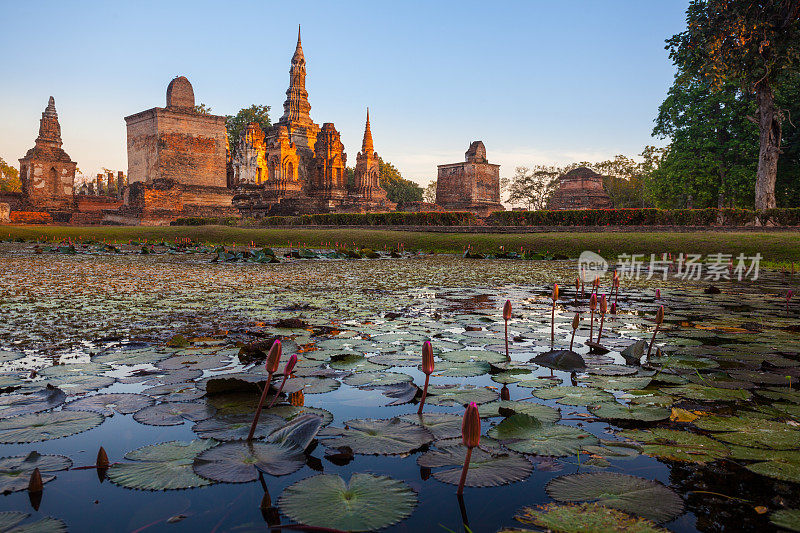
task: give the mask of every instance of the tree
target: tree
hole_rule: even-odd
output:
[[[436,201],[437,184],[437,180],[432,180],[424,190],[423,195],[423,201],[429,203],[435,203]]]
[[[212,110],[210,107],[202,103],[194,106],[194,111],[199,114],[204,114],[208,115],[211,114]]]
[[[262,130],[266,130],[271,124],[269,116],[270,106],[262,106],[254,104],[249,107],[241,109],[234,117],[230,115],[226,116],[226,124],[230,148],[233,156],[236,152],[238,144],[238,139],[249,123],[254,122],[258,123]]]
[[[707,82],[712,89],[719,90],[729,83],[738,84],[743,93],[755,95],[756,113],[753,119],[759,126],[759,150],[755,190],[755,208],[761,210],[776,207],[775,189],[784,113],[775,103],[775,85],[784,73],[796,67],[800,61],[800,0],[691,0],[686,14],[687,29],[667,40],[670,57],[678,68],[680,77],[688,79],[697,78]]]
[[[7,164],[1,156],[0,158],[0,192],[21,192],[22,188],[18,170],[14,167]]]
[[[392,202],[399,203],[418,201],[422,201],[423,193],[423,189],[415,183],[409,180],[403,179],[398,169],[392,164],[384,161],[379,156],[379,185],[387,192],[387,196]]]
[[[547,202],[552,193],[556,190],[559,176],[569,170],[565,167],[537,165],[531,168],[522,166],[515,168],[515,173],[508,188],[509,194],[509,202],[513,205],[522,205],[529,210],[546,209]]]

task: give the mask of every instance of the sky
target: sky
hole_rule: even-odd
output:
[[[213,1],[36,1],[0,0],[0,10],[6,23],[0,33],[0,156],[13,165],[34,145],[40,118],[50,95],[55,97],[65,149],[85,175],[93,175],[103,167],[127,171],[125,116],[165,104],[165,89],[173,77],[183,74],[192,82],[197,102],[210,106],[213,114],[228,115],[252,104],[270,105],[273,122],[282,115],[298,23],[301,27],[312,119],[319,124],[333,122],[341,134],[350,166],[360,148],[368,106],[376,152],[422,186],[436,178],[436,165],[462,161],[470,141],[483,140],[490,162],[501,164],[501,177],[512,177],[517,166],[603,160],[618,154],[637,155],[646,144],[666,144],[650,136],[657,110],[671,84],[675,72],[664,47],[664,39],[684,29],[687,0],[532,0],[495,2],[449,1]]]

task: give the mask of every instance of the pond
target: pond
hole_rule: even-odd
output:
[[[797,277],[773,272],[744,282],[701,282],[623,279],[617,296],[611,296],[611,277],[601,278],[600,289],[617,308],[603,316],[602,354],[589,350],[591,286],[575,291],[576,261],[478,260],[440,254],[357,260],[296,259],[273,264],[212,261],[214,253],[37,253],[31,242],[0,245],[0,457],[0,530],[95,531],[263,531],[270,526],[302,523],[345,530],[440,531],[501,531],[505,528],[573,530],[581,521],[604,520],[645,531],[765,531],[800,525],[800,311],[786,291],[798,291]],[[263,362],[275,337],[282,340],[282,357],[272,388],[280,387],[284,365],[294,353],[299,359],[274,407],[263,409],[253,442],[244,440],[267,377]],[[466,451],[461,441],[461,419],[470,401],[479,407],[482,434],[469,468],[462,499],[455,495]],[[586,367],[538,363],[552,349],[569,349],[576,311],[581,317],[572,346]],[[425,376],[419,365],[424,341],[430,341],[436,358],[421,420],[417,411]],[[44,482],[42,493],[28,493],[28,478],[38,465]],[[503,305],[508,299],[513,309],[508,328],[510,362],[506,357]],[[91,469],[102,445],[112,465],[106,470]],[[660,306],[665,311],[650,356],[646,356]],[[601,315],[596,309],[590,331],[596,342]],[[553,313],[552,283],[562,286]]]

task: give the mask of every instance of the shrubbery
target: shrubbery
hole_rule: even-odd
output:
[[[653,225],[680,226],[743,226],[754,223],[759,214],[752,210],[728,208],[720,209],[713,208],[699,209],[616,209],[537,211],[509,211],[492,213],[488,220],[489,224],[501,226],[649,226]],[[759,219],[762,224],[770,223],[785,226],[800,225],[800,209],[772,209],[760,214]]]
[[[10,222],[14,224],[47,224],[53,222],[53,218],[49,213],[41,212],[11,211],[9,216],[10,218]]]
[[[236,217],[183,217],[175,220],[169,225],[176,226],[192,226],[215,225],[236,226],[240,220]]]
[[[323,226],[385,226],[400,225],[423,226],[447,226],[470,225],[477,223],[476,216],[469,212],[387,212],[383,213],[338,213],[292,216],[275,216],[256,219],[245,219],[239,220],[233,217],[217,218],[189,217],[176,219],[171,225],[189,225],[193,226],[217,224],[226,225],[239,225],[252,227],[265,226],[300,226],[304,225]]]

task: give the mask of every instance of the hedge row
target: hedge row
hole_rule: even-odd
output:
[[[292,216],[274,216],[256,219],[249,219],[239,220],[233,217],[216,218],[212,217],[189,217],[176,219],[171,225],[234,225],[238,224],[246,226],[290,226],[305,225],[328,226],[386,226],[399,225],[444,226],[471,225],[476,223],[476,217],[473,213],[465,212],[386,212],[384,213],[339,213]]]
[[[598,209],[594,210],[518,211],[493,212],[488,220],[488,224],[502,226],[645,226],[651,225],[700,226],[726,225],[731,226],[743,226],[754,223],[758,219],[761,224],[771,224],[785,226],[793,226],[800,225],[800,208],[784,209],[771,209],[760,213],[752,210],[727,208],[723,209],[712,208],[702,209],[679,209],[669,210],[649,209]]]
[[[46,224],[54,222],[50,213],[42,212],[11,211],[9,215],[10,222],[16,224]]]

